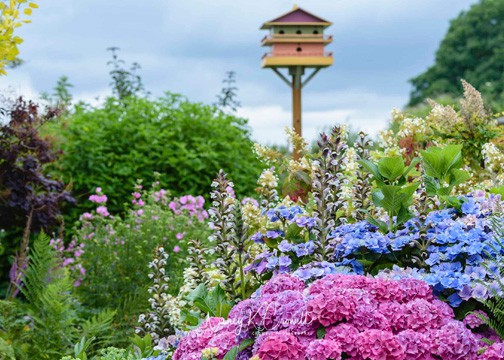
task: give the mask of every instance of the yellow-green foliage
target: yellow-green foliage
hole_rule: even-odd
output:
[[[23,23],[27,23],[31,22],[22,16],[30,16],[33,9],[38,7],[38,5],[27,0],[1,0],[0,3],[0,75],[6,75],[6,66],[17,59],[19,52],[18,45],[22,43],[23,39],[16,35],[16,29],[20,27]]]

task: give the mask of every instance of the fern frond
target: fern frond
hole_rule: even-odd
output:
[[[91,348],[95,349],[103,347],[109,343],[112,337],[112,323],[116,313],[115,311],[107,309],[103,311],[84,322],[82,326],[81,336],[86,339],[90,339],[95,338],[91,343]]]
[[[75,301],[71,294],[72,288],[72,282],[67,273],[64,269],[59,268],[60,260],[50,243],[47,235],[41,233],[34,242],[29,255],[29,263],[23,282],[24,286],[21,290],[27,300],[25,307],[28,315],[33,320],[33,330],[29,333],[27,341],[30,345],[30,356],[34,358],[43,354],[49,354],[54,357],[64,355],[65,350],[72,345],[77,337],[75,326],[78,317],[75,308]]]
[[[504,338],[504,284],[502,280],[504,273],[504,258],[501,250],[504,248],[504,229],[503,214],[490,218],[491,227],[494,234],[494,239],[498,246],[489,245],[493,253],[485,252],[489,259],[489,261],[483,266],[488,270],[490,270],[490,265],[498,270],[495,279],[498,287],[486,285],[491,295],[483,302],[488,311],[488,317],[480,317],[480,319],[496,332],[501,338]]]
[[[58,261],[53,248],[49,244],[49,237],[42,232],[34,242],[29,255],[29,265],[25,272],[25,276],[23,280],[23,287],[21,290],[29,303],[36,303],[50,280],[51,270],[56,268]]]

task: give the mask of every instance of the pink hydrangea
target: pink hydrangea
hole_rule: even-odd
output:
[[[424,281],[416,279],[410,278],[406,278],[397,281],[403,293],[403,297],[402,301],[410,301],[414,299],[424,299],[430,301],[434,299],[434,296],[431,287]]]
[[[260,333],[253,346],[238,356],[239,360],[245,360],[256,354],[261,360],[322,359],[340,359],[342,354],[351,359],[360,360],[431,360],[435,359],[452,360],[487,360],[502,359],[503,349],[499,339],[492,333],[473,334],[462,322],[455,320],[453,311],[448,304],[432,297],[430,289],[421,281],[402,281],[374,279],[370,277],[347,275],[330,275],[316,281],[307,289],[301,281],[289,275],[278,275],[266,283],[257,293],[255,298],[242,301],[232,309],[226,322],[219,318],[209,318],[197,329],[190,332],[182,338],[172,360],[194,359],[206,347],[216,346],[219,350],[218,358],[222,358],[227,350],[247,338],[255,339],[255,334]],[[499,342],[490,348],[480,340],[485,336]],[[476,325],[476,320],[468,316],[465,323],[469,326]],[[318,338],[321,325],[327,332],[322,340]],[[489,348],[481,356],[477,352],[479,348]]]
[[[487,348],[485,351],[478,359],[483,360],[500,360],[504,359],[504,343],[494,343],[494,344]]]
[[[431,338],[430,333],[422,333],[412,330],[405,330],[396,335],[398,341],[402,344],[406,358],[406,360],[428,360],[433,359],[431,355]]]
[[[343,352],[350,356],[357,356],[357,340],[359,336],[359,332],[354,326],[347,324],[343,323],[338,325],[328,328],[326,333],[325,338],[333,341],[337,343],[340,347]]]
[[[369,282],[367,289],[379,302],[392,301],[396,301],[401,302],[404,297],[404,291],[401,287],[401,284],[397,281],[390,280],[384,279],[379,278],[374,280],[376,281]]]
[[[426,300],[419,298],[409,302],[402,306],[404,316],[406,321],[405,325],[407,329],[411,329],[422,332],[426,331],[433,328],[437,328],[445,324],[448,320],[445,316],[442,308]]]
[[[444,360],[454,360],[473,359],[475,358],[479,347],[476,337],[465,326],[462,322],[455,321],[451,321],[435,332],[434,340],[435,354],[439,356]]]
[[[407,320],[404,315],[404,311],[403,304],[398,303],[397,301],[393,301],[389,302],[379,303],[379,312],[388,320],[393,332],[396,333],[401,331],[407,329],[406,324]]]
[[[315,321],[324,326],[328,326],[339,323],[344,320],[350,321],[354,313],[357,306],[360,302],[361,295],[361,290],[336,288],[329,290],[325,290],[317,295],[307,303],[307,312],[308,320]]]
[[[339,345],[335,342],[331,340],[315,340],[310,343],[306,351],[306,357],[311,360],[326,360],[341,359],[341,349]]]
[[[209,317],[202,323],[198,329],[201,330],[210,330],[214,331],[217,327],[218,325],[224,321],[224,319],[220,317]]]
[[[234,346],[239,345],[236,338],[236,334],[233,332],[221,332],[210,340],[207,347],[214,347],[218,349],[217,355],[220,359]]]
[[[282,331],[277,332],[269,332],[262,335],[258,338],[259,346],[258,344],[257,354],[261,360],[304,360],[304,351],[302,346],[298,341],[296,337],[288,332]]]
[[[487,317],[487,314],[482,311],[478,310],[471,313],[470,313],[463,319],[463,323],[470,329],[474,329],[484,324],[484,322],[481,318],[481,316],[486,317]]]
[[[334,288],[339,287],[350,289],[362,289],[367,288],[370,281],[367,277],[357,275],[337,274],[331,274],[321,279],[317,280],[310,285],[309,290],[309,294],[315,295],[320,293],[325,290]]]
[[[185,360],[188,355],[195,352],[200,352],[200,359],[201,357],[201,350],[205,349],[210,341],[215,335],[210,329],[204,330],[196,329],[186,334],[180,341],[178,345],[176,350],[173,355],[173,360]]]
[[[275,294],[283,291],[290,290],[298,291],[302,292],[304,290],[305,286],[304,282],[298,278],[288,274],[279,274],[274,277],[265,284],[261,289],[261,295],[271,294]]]
[[[202,355],[201,351],[196,351],[198,352],[193,352],[186,354],[179,358],[179,360],[201,360],[202,356]]]
[[[389,322],[385,316],[381,314],[375,306],[369,305],[361,305],[357,307],[357,308],[353,316],[352,321],[352,325],[359,330],[362,331],[369,329],[376,329],[388,331],[391,331],[391,327]]]
[[[397,338],[392,332],[379,330],[367,330],[359,334],[357,341],[357,345],[359,353],[364,359],[373,360],[404,360],[406,359],[403,347]]]

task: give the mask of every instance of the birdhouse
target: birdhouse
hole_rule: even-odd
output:
[[[269,35],[265,36],[262,41],[262,46],[267,46],[271,47],[271,51],[263,56],[262,61],[262,67],[266,68],[270,67],[277,68],[298,66],[319,68],[323,67],[327,67],[333,64],[333,58],[332,53],[325,51],[325,46],[332,42],[332,36],[324,35],[324,30],[332,24],[332,23],[312,14],[307,11],[296,6],[294,6],[293,10],[262,25],[261,29],[270,31]]]

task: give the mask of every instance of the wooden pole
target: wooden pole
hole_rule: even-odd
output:
[[[304,72],[303,67],[297,66],[290,69],[290,73],[292,77],[292,95],[293,117],[293,129],[301,138],[302,134],[302,100],[301,96],[302,86],[301,78]],[[298,160],[301,156],[301,154],[294,150],[293,155],[293,159]]]

